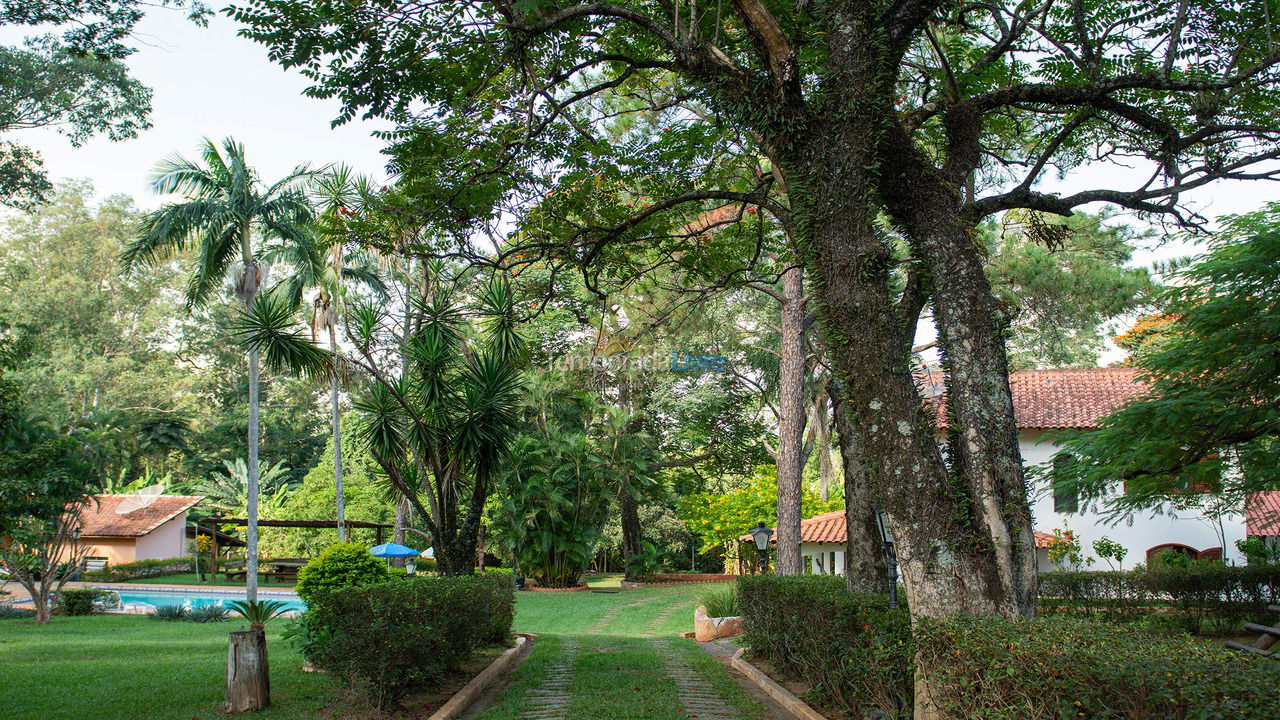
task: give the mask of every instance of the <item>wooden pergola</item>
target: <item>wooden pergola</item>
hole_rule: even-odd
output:
[[[218,539],[221,526],[247,526],[248,522],[247,518],[230,518],[208,517],[196,522],[197,532],[202,528],[210,529],[213,540],[212,556],[214,569],[216,568],[220,550]],[[336,529],[337,525],[336,520],[276,520],[262,519],[257,522],[259,527],[305,528],[310,529]],[[349,529],[375,529],[377,544],[383,544],[385,531],[393,529],[395,525],[353,520],[346,520],[343,524]]]

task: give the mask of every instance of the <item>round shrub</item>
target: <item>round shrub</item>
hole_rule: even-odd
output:
[[[317,558],[299,570],[296,591],[299,597],[310,606],[316,596],[322,593],[349,588],[369,586],[387,581],[390,575],[384,561],[371,555],[368,547],[357,543],[344,543],[330,546]]]
[[[65,589],[59,592],[57,599],[56,610],[62,615],[75,616],[95,614],[98,610],[95,604],[105,595],[103,591],[91,588]]]

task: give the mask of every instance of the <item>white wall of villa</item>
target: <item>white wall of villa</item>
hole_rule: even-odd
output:
[[[1051,534],[1056,529],[1069,528],[1080,539],[1085,557],[1095,559],[1090,569],[1109,569],[1107,562],[1096,557],[1092,545],[1094,541],[1104,537],[1119,543],[1128,550],[1123,564],[1127,568],[1146,561],[1148,550],[1164,544],[1184,545],[1198,552],[1221,547],[1223,557],[1228,563],[1243,564],[1244,560],[1234,543],[1245,537],[1245,519],[1242,513],[1222,517],[1220,521],[1208,518],[1198,510],[1177,510],[1165,504],[1154,510],[1137,513],[1126,519],[1116,522],[1105,517],[1096,504],[1078,503],[1077,512],[1065,512],[1070,503],[1057,503],[1050,488],[1041,485],[1031,488],[1030,496],[1035,530]],[[1057,447],[1042,431],[1021,430],[1019,441],[1024,467],[1049,463]],[[1041,552],[1041,572],[1053,569],[1045,554]],[[1123,489],[1118,486],[1111,491],[1117,495]]]

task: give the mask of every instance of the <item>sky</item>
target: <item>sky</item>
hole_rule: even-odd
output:
[[[249,161],[267,182],[287,174],[296,164],[344,162],[380,181],[385,179],[383,143],[370,134],[389,125],[356,120],[334,129],[329,125],[340,109],[336,101],[303,97],[307,79],[270,61],[264,47],[236,35],[237,25],[224,17],[212,17],[206,29],[187,21],[181,11],[154,8],[138,26],[138,51],[127,60],[134,76],[153,90],[152,130],[143,131],[137,139],[114,143],[103,137],[94,137],[77,149],[54,130],[35,130],[12,134],[13,139],[41,151],[51,178],[90,178],[100,196],[118,193],[130,194],[142,208],[156,208],[163,200],[150,192],[146,181],[155,163],[175,151],[192,158],[202,137],[234,137],[245,145]],[[16,42],[22,33],[0,33],[0,42]]]

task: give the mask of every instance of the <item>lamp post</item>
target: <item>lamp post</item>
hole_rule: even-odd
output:
[[[768,572],[768,553],[770,540],[775,530],[766,527],[765,521],[759,521],[758,526],[749,531],[759,552],[760,571],[762,575]]]
[[[416,558],[410,558],[406,560],[405,567],[406,571],[409,576],[413,576],[415,574],[417,565]]]
[[[884,512],[883,506],[876,502],[873,506],[877,526],[883,545],[886,558],[887,570],[887,577],[889,585],[889,608],[895,610],[898,606],[897,589],[898,565],[887,518]]]
[[[81,526],[77,525],[72,529],[71,538],[70,557],[75,558],[81,535]],[[70,581],[79,581],[84,562],[83,558],[80,563],[75,567],[69,569]]]

